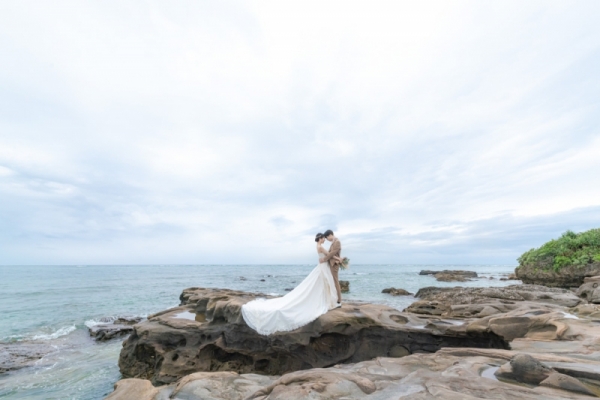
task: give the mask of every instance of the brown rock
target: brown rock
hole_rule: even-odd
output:
[[[445,270],[439,271],[427,270],[423,270],[421,271],[420,271],[419,275],[432,275],[441,274],[460,275],[466,278],[476,278],[478,277],[477,273],[473,271],[457,270]]]
[[[542,304],[555,305],[565,307],[574,307],[582,301],[570,290],[533,285],[512,285],[504,287],[457,287],[451,288],[429,287],[420,289],[415,296],[421,299],[411,305],[403,311],[421,314],[436,315],[447,317],[482,317],[509,312],[524,306],[538,307]]]
[[[350,283],[349,281],[342,280],[340,281],[339,281],[342,294],[343,293],[348,293],[350,290]]]
[[[117,382],[114,387],[114,392],[107,397],[106,400],[154,400],[156,395],[159,393],[159,389],[155,388],[149,380],[135,379],[124,379]]]
[[[390,294],[394,296],[398,296],[403,295],[401,296],[409,295],[413,295],[413,293],[411,293],[403,289],[397,288],[392,288],[394,287],[390,288],[387,288],[382,290],[382,293],[385,293]]]
[[[592,277],[588,277],[584,279],[584,283],[580,286],[576,293],[579,297],[591,303],[600,303],[600,276],[596,276]]]
[[[553,370],[549,368],[528,354],[518,354],[511,359],[509,363],[504,364],[501,368],[496,371],[495,376],[499,379],[505,381],[512,381],[535,385],[539,385],[543,381],[549,377]]]
[[[341,363],[353,363],[383,355],[401,355],[418,352],[435,352],[441,348],[463,346],[508,348],[507,342],[491,331],[468,331],[466,326],[433,321],[429,323],[413,315],[399,312],[393,308],[382,305],[346,302],[342,307],[330,311],[311,323],[294,331],[278,333],[268,336],[259,335],[244,323],[240,310],[242,305],[258,295],[230,290],[192,288],[184,290],[181,296],[182,306],[149,316],[148,320],[134,326],[134,331],[124,343],[119,360],[119,366],[124,377],[139,377],[151,380],[154,384],[168,384],[188,374],[203,371],[232,371],[245,373],[278,374],[299,370],[324,367]]]
[[[471,280],[465,277],[465,276],[461,274],[445,273],[438,273],[434,275],[437,281],[446,282],[451,282],[455,281],[460,282],[470,281]]]
[[[568,391],[573,392],[582,393],[590,396],[597,397],[595,393],[586,385],[579,380],[573,377],[556,372],[552,372],[548,377],[540,383],[540,386],[544,386]]]
[[[327,368],[319,368],[292,372],[281,376],[266,376],[254,374],[240,374],[233,372],[204,372],[191,374],[170,385],[159,387],[154,400],[173,398],[192,400],[265,400],[326,400],[399,399],[426,400],[430,399],[451,400],[481,399],[556,400],[588,398],[578,385],[555,384],[553,380],[556,372],[552,371],[539,387],[532,388],[515,381],[502,382],[493,378],[493,373],[486,376],[486,372],[514,358],[515,352],[497,349],[445,348],[434,354],[415,354],[400,358],[379,358],[354,364],[342,364]],[[564,365],[579,364],[583,361],[558,356],[542,354],[539,359],[560,362]],[[133,384],[137,379],[129,379],[117,386],[116,392],[125,390],[127,385]],[[110,399],[124,399],[124,396]],[[591,380],[595,385],[600,382]]]

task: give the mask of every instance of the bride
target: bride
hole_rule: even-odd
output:
[[[318,264],[304,280],[295,288],[283,297],[268,299],[261,298],[248,302],[242,306],[242,314],[245,321],[249,326],[260,334],[267,335],[281,331],[291,331],[311,322],[329,310],[339,307],[336,289],[328,262]],[[326,238],[319,232],[315,238],[318,259],[325,257],[329,254],[322,246]],[[339,261],[339,257],[333,257]]]

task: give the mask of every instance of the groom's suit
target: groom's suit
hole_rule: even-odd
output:
[[[340,262],[331,258],[335,256],[340,257],[341,251],[341,243],[336,237],[330,247],[328,255],[324,258],[329,264],[336,288],[338,298],[338,302],[341,302],[341,289],[338,278],[338,274],[340,266]]]

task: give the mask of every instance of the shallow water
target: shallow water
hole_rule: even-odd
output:
[[[54,349],[34,366],[0,375],[0,399],[101,399],[111,392],[114,384],[120,377],[117,364],[121,340],[97,343],[90,339],[86,328],[99,322],[100,318],[122,316],[143,316],[178,305],[181,291],[191,286],[225,288],[279,295],[287,293],[284,289],[296,286],[315,265],[155,265],[147,266],[0,266],[0,342],[25,342],[32,341],[50,343]],[[514,272],[514,266],[416,265],[352,265],[349,270],[340,271],[340,279],[350,281],[350,293],[343,296],[346,300],[359,300],[387,304],[401,310],[416,300],[411,296],[392,296],[380,293],[382,289],[393,286],[415,293],[419,288],[427,286],[503,286],[517,283],[512,281],[489,280],[490,275],[499,278],[500,274]],[[434,277],[417,275],[421,269],[465,269],[477,272],[485,278],[462,283],[450,283],[436,282]]]

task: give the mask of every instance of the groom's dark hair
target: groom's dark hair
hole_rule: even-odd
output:
[[[335,233],[331,230],[326,230],[323,234],[324,237],[327,237],[334,234]]]

